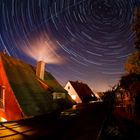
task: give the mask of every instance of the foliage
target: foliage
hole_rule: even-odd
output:
[[[129,87],[134,83],[140,81],[140,75],[135,73],[132,73],[121,77],[120,82],[120,87],[125,88],[123,89],[129,90]]]
[[[135,44],[135,47],[137,50],[129,56],[125,65],[125,70],[129,73],[135,73],[140,74],[140,8],[138,8],[140,7],[136,8],[134,15],[134,19],[133,21],[132,28],[135,34],[135,42],[134,40]]]
[[[140,8],[137,8],[135,11],[133,24],[132,27],[132,28],[135,33],[135,48],[140,50]]]
[[[102,100],[105,101],[106,101],[110,100],[111,96],[112,91],[111,93],[111,91],[108,91],[104,92],[104,93],[102,97]]]
[[[136,51],[129,56],[125,65],[125,70],[129,73],[133,73],[140,74],[140,52],[138,51]]]
[[[113,90],[109,90],[109,91],[104,92],[104,94],[102,98],[103,101],[109,105],[109,112],[110,114],[113,110],[115,102],[115,92]]]
[[[133,73],[131,74],[126,75],[122,77],[121,78],[120,83],[120,87],[124,88],[124,89],[129,91],[131,93],[131,97],[135,99],[135,104],[134,109],[135,113],[134,111],[135,115],[138,115],[136,116],[140,117],[140,74]]]
[[[125,70],[129,73],[126,75],[121,77],[120,82],[120,87],[124,89],[129,91],[131,93],[131,97],[135,98],[135,110],[137,115],[140,114],[138,110],[140,110],[140,93],[139,89],[140,77],[140,8],[137,8],[135,11],[133,24],[132,27],[133,30],[135,34],[135,45],[134,45],[136,49],[136,51],[131,54],[128,58],[125,64]]]

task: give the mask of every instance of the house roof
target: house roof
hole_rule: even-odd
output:
[[[32,116],[41,114],[46,112],[51,111],[55,108],[53,100],[50,94],[46,94],[50,92],[45,90],[41,87],[41,86],[39,82],[36,77],[35,72],[32,66],[23,62],[23,61],[15,59],[15,58],[9,56],[2,53],[0,53],[1,58],[5,71],[8,80],[16,98],[25,116]],[[46,72],[45,73],[45,80],[50,87],[57,91],[63,91],[63,89],[60,85],[53,77],[50,73]]]
[[[44,80],[48,86],[53,90],[51,91],[60,92],[67,93],[67,92],[58,82],[50,73],[45,71],[44,76]]]
[[[75,81],[69,81],[79,96],[83,103],[84,102],[88,102],[93,100],[97,100],[96,96],[94,94],[88,86],[87,84],[81,82]]]
[[[60,108],[63,109],[69,108],[73,105],[77,103],[71,98],[72,97],[68,94],[67,93],[67,92],[58,82],[50,73],[45,71],[44,76],[44,80],[38,79],[41,81],[49,87],[49,91],[52,93],[65,93],[65,99],[62,99],[58,101],[55,100],[54,102],[58,105],[59,105]]]

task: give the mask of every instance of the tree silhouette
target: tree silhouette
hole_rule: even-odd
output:
[[[126,63],[125,64],[125,70],[129,73],[131,74],[132,73],[140,74],[140,62],[139,51],[136,51],[130,55],[127,59]]]
[[[139,50],[140,52],[140,7],[137,7],[135,10],[134,14],[134,18],[132,26],[132,30],[134,31],[135,35],[135,48]]]

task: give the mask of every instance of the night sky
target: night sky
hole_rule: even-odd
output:
[[[6,49],[8,55],[15,57],[35,66],[37,60],[43,60],[47,63],[46,70],[52,73],[55,78],[64,86],[68,80],[81,81],[86,83],[95,91],[105,91],[118,82],[120,76],[124,74],[124,64],[128,55],[134,51],[134,34],[131,30],[131,24],[133,20],[133,12],[135,7],[139,5],[139,0],[0,0],[0,51]]]

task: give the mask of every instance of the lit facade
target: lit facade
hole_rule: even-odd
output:
[[[68,82],[64,88],[64,89],[68,91],[68,93],[71,97],[76,103],[82,103],[82,101],[79,96],[75,89],[74,89],[72,85],[68,80]]]

